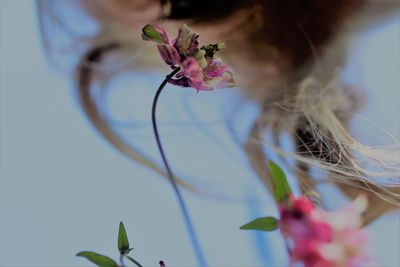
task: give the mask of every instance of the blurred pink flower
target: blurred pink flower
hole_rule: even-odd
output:
[[[333,212],[327,212],[317,207],[306,197],[297,198],[290,196],[286,204],[281,204],[280,209],[280,213],[281,219],[279,224],[281,231],[287,242],[291,263],[293,265],[300,262],[304,264],[304,267],[363,267],[371,263],[371,258],[366,252],[368,237],[365,231],[361,229],[361,219],[360,214],[363,210],[365,199],[359,198],[351,205],[341,210]]]
[[[199,47],[198,39],[199,35],[191,30],[188,26],[182,25],[178,32],[178,37],[171,41],[163,28],[158,26],[149,24],[144,27],[142,31],[142,39],[155,42],[162,58],[165,62],[174,69],[180,66],[180,71],[173,77],[167,79],[169,83],[183,87],[191,87],[200,90],[212,90],[216,88],[220,88],[233,87],[235,83],[233,77],[233,73],[230,67],[225,64],[219,59],[214,58],[215,53],[224,47],[224,43],[213,44],[205,46]]]

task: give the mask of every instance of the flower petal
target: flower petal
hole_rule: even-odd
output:
[[[174,85],[177,85],[183,87],[191,87],[199,91],[202,90],[202,91],[207,90],[212,90],[213,88],[209,86],[204,82],[203,77],[202,69],[200,67],[197,61],[193,57],[189,57],[184,60],[184,61],[181,66],[183,70],[183,71],[178,73],[176,77],[176,78],[181,77],[178,79],[169,79],[168,82]]]
[[[183,24],[180,28],[178,32],[178,37],[175,39],[174,46],[178,51],[181,55],[187,55],[191,53],[193,53],[197,50],[199,43],[197,39],[198,39],[199,35],[191,30],[187,25]]]
[[[206,77],[205,79],[206,81],[209,86],[217,89],[222,88],[232,87],[235,86],[235,82],[233,78],[233,72],[229,66],[224,64],[223,63],[220,59],[214,59],[204,68],[203,72]]]
[[[142,30],[142,38],[145,40],[147,40],[155,42],[159,44],[169,44],[169,39],[165,31],[162,27],[154,25],[149,24],[145,26],[144,26]]]
[[[203,76],[202,71],[195,58],[190,57],[186,59],[185,60],[182,65],[184,72],[184,76],[189,80],[189,84],[194,88],[198,90],[205,90],[203,87]]]
[[[203,50],[198,49],[193,55],[193,56],[196,60],[198,63],[200,67],[200,68],[204,68],[206,67],[208,63],[205,57],[205,51]]]
[[[168,65],[172,66],[176,65],[180,63],[180,57],[178,53],[175,48],[171,45],[167,44],[162,44],[164,45],[157,45],[157,47],[162,58]]]
[[[204,69],[205,74],[209,77],[215,78],[216,77],[221,77],[229,68],[227,65],[223,64],[221,60],[217,59],[215,59],[211,61]]]

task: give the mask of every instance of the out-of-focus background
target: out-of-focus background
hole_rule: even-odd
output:
[[[195,262],[175,198],[167,181],[119,154],[97,134],[79,108],[73,90],[72,80],[53,69],[48,63],[40,41],[34,0],[0,0],[0,51],[1,121],[0,256],[0,266],[89,266],[88,262],[74,255],[80,250],[91,250],[117,258],[116,242],[119,221],[124,221],[133,249],[132,256],[145,266],[156,266],[159,260],[165,260],[171,266],[195,266]],[[161,133],[170,162],[179,175],[221,199],[184,193],[208,261],[213,266],[286,266],[287,259],[278,233],[260,233],[239,231],[239,226],[255,217],[276,213],[271,200],[251,170],[242,151],[231,138],[224,121],[234,111],[241,95],[235,90],[224,90],[199,94],[189,89],[176,89],[171,87],[164,92],[160,100],[159,118]],[[357,36],[351,50],[349,62],[343,72],[346,80],[363,89],[367,97],[367,105],[355,120],[353,126],[354,131],[366,144],[388,144],[390,139],[383,129],[400,139],[400,16]],[[159,161],[150,125],[150,108],[153,95],[164,73],[141,73],[128,74],[114,81],[114,92],[108,97],[107,108],[117,127],[129,141],[140,146],[150,156]],[[370,226],[373,248],[380,267],[400,267],[400,218],[398,213],[387,215]],[[241,105],[235,128],[239,136],[244,135],[258,110],[249,103]]]

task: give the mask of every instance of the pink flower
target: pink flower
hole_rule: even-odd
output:
[[[167,79],[169,83],[183,87],[191,87],[200,90],[212,90],[216,88],[220,88],[233,87],[235,83],[233,77],[233,73],[230,67],[222,63],[221,59],[215,59],[214,56],[218,51],[224,47],[224,43],[213,44],[205,46],[199,47],[198,39],[199,35],[191,30],[188,26],[182,25],[178,32],[178,37],[171,41],[163,28],[158,26],[149,24],[144,27],[142,31],[142,39],[155,42],[162,58],[165,62],[175,70],[178,66],[181,70],[173,77]]]
[[[348,207],[335,212],[328,212],[314,206],[312,202],[306,197],[297,198],[290,196],[287,203],[280,205],[280,214],[281,218],[279,224],[281,231],[287,242],[292,265],[299,262],[304,264],[305,267],[358,267],[365,266],[372,261],[365,251],[368,239],[366,233],[361,228],[361,223],[360,214],[362,211],[362,205],[364,200],[360,199]]]

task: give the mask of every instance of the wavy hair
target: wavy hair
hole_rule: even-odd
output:
[[[271,190],[271,181],[266,166],[269,150],[285,158],[295,159],[295,164],[286,164],[291,171],[296,174],[303,193],[313,191],[320,181],[315,181],[310,172],[310,167],[316,167],[324,171],[326,179],[321,182],[334,184],[351,200],[361,193],[368,195],[369,207],[364,214],[364,223],[369,223],[388,211],[397,209],[400,204],[400,152],[398,143],[390,147],[377,148],[364,145],[350,133],[349,126],[352,116],[362,107],[364,99],[360,91],[343,82],[340,76],[340,69],[344,67],[350,36],[399,13],[400,3],[396,0],[309,0],[301,1],[279,0],[198,1],[194,0],[97,0],[93,1],[69,1],[70,5],[94,20],[97,28],[91,35],[77,34],[68,24],[73,18],[60,13],[58,6],[62,1],[38,1],[38,8],[43,42],[51,58],[58,54],[51,40],[52,31],[60,29],[70,37],[72,50],[81,54],[75,65],[75,75],[77,95],[83,110],[95,128],[117,149],[128,157],[164,176],[165,172],[140,150],[129,144],[113,129],[104,113],[98,95],[99,85],[112,78],[116,72],[132,71],[139,68],[152,69],[160,67],[153,53],[140,38],[138,33],[143,25],[150,22],[160,23],[168,29],[184,22],[200,32],[204,41],[222,39],[229,45],[221,57],[236,70],[236,79],[246,99],[257,104],[262,110],[242,146],[251,165],[267,189]],[[284,150],[281,139],[283,133],[289,133],[296,147],[293,151]],[[181,178],[177,182],[185,188],[196,193],[197,189]],[[112,71],[106,66],[111,64],[118,67]],[[272,138],[266,138],[266,133],[271,133]],[[143,56],[136,58],[137,52]]]

